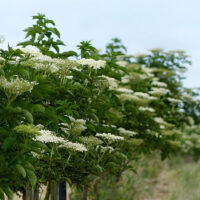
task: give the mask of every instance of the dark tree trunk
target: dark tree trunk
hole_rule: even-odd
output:
[[[63,181],[59,184],[59,200],[67,200],[67,196],[66,183],[67,182]]]

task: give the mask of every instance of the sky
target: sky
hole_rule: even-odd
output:
[[[50,19],[54,20],[61,34],[61,38],[66,44],[66,50],[75,49],[77,44],[83,40],[92,40],[92,44],[99,49],[103,49],[110,39],[116,37],[120,38],[128,49],[129,54],[143,53],[152,48],[162,48],[166,50],[184,50],[190,57],[193,64],[189,68],[185,75],[184,87],[200,87],[200,11],[199,13],[200,4],[200,0],[0,0],[0,34],[5,37],[4,43],[0,44],[0,48],[6,48],[8,42],[12,47],[24,40],[24,33],[22,30],[29,26],[33,23],[32,16],[38,13],[43,13]]]

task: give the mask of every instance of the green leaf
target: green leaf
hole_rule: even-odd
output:
[[[99,165],[96,165],[95,168],[98,172],[103,172],[103,168]]]
[[[57,53],[59,53],[59,49],[58,45],[54,44],[52,44],[53,48],[55,49]]]
[[[62,42],[64,41],[58,40],[56,40],[56,44],[59,45],[66,45]]]
[[[43,33],[38,36],[38,41],[41,41],[44,37],[45,35]]]
[[[41,112],[41,113],[45,112],[45,107],[41,104],[35,104],[31,106],[31,111],[34,112]]]
[[[48,29],[60,38],[60,32],[55,28],[48,28]]]
[[[27,169],[26,172],[32,187],[36,187],[35,186],[37,182],[37,178],[34,172],[34,171]]]
[[[4,193],[3,189],[0,187],[0,198],[1,200],[5,200]]]
[[[23,166],[18,164],[16,164],[16,168],[17,170],[23,177],[24,179],[26,176],[26,172]]]
[[[29,170],[34,171],[35,170],[33,166],[30,162],[26,161],[24,161],[23,164],[26,170]]]
[[[43,143],[39,142],[34,142],[33,145],[38,148],[43,149],[47,151],[49,151],[49,149],[47,145]]]
[[[67,58],[73,56],[78,56],[78,54],[74,51],[66,51],[68,52],[64,52],[59,55],[59,57],[63,58]]]
[[[26,41],[16,44],[18,45],[16,46],[21,46],[25,47],[29,45],[32,45],[32,41],[30,40]]]
[[[55,22],[52,20],[46,20],[46,23],[50,23],[55,26]]]
[[[7,137],[4,141],[2,147],[4,151],[6,151],[10,148],[13,147],[14,142],[15,144],[16,138],[17,137],[12,136],[14,137],[11,136],[9,137]]]
[[[27,110],[23,110],[23,113],[27,120],[29,122],[33,124],[34,121],[33,118],[32,114]]]

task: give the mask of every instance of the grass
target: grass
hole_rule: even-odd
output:
[[[161,161],[158,155],[153,155],[143,159],[136,164],[138,168],[137,173],[129,172],[124,173],[122,177],[117,183],[115,179],[104,180],[100,183],[95,193],[90,193],[88,200],[200,200],[200,161],[196,162],[191,159],[189,159],[178,157],[174,157],[168,160]],[[72,196],[71,200],[77,200],[79,193],[74,191],[74,196],[72,191]],[[15,197],[14,200],[18,200]]]
[[[146,158],[141,161],[137,163],[139,171],[135,174],[128,172],[125,173],[120,181],[116,184],[114,180],[104,181],[100,184],[96,194],[95,200],[200,200],[200,162],[196,162],[190,159],[184,159],[179,157],[175,157],[169,160],[163,161],[165,162],[160,161],[159,157],[154,155],[154,156]]]

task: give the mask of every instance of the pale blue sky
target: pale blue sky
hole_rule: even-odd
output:
[[[82,40],[91,40],[96,47],[103,49],[105,45],[112,37],[120,37],[124,43],[128,48],[128,53],[140,53],[144,52],[148,49],[160,47],[169,50],[185,50],[191,57],[193,64],[186,74],[187,78],[184,82],[185,86],[190,87],[200,87],[200,10],[200,0],[0,0],[0,35],[4,35],[6,39],[4,43],[1,47],[5,48],[8,42],[13,46],[24,39],[24,34],[22,30],[32,24],[31,16],[39,12],[45,14],[56,22],[58,30],[60,30],[62,39],[67,45],[66,49],[74,49],[77,44]]]

